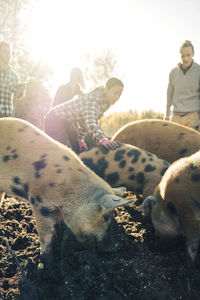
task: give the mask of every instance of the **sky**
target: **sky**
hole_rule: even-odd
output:
[[[200,24],[200,0],[194,0],[50,0],[40,0],[39,5],[30,18],[30,29],[27,38],[31,46],[31,55],[36,60],[40,60],[52,66],[55,70],[53,96],[58,85],[68,82],[70,69],[74,67],[81,67],[81,55],[86,48],[92,51],[101,51],[105,49],[111,49],[118,63],[118,68],[115,75],[124,82],[124,92],[118,101],[108,112],[135,110],[139,112],[151,109],[157,112],[165,113],[166,99],[166,93],[169,73],[177,64],[180,60],[179,53],[180,44],[187,39],[193,42],[195,53],[194,60],[200,64],[200,36],[199,32]]]

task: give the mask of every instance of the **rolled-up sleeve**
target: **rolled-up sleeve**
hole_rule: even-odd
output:
[[[96,103],[94,103],[89,106],[88,106],[83,110],[84,120],[84,126],[85,128],[79,131],[80,135],[79,136],[79,141],[84,142],[85,137],[88,133],[94,141],[98,144],[103,140],[107,139],[100,128],[98,122],[98,109]]]

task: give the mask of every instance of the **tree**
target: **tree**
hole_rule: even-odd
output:
[[[0,0],[0,38],[7,41],[13,46],[14,54],[17,54],[19,49],[23,46],[24,46],[23,36],[24,36],[28,29],[28,23],[27,21],[30,14],[32,10],[38,2],[38,0],[34,1],[35,0]]]
[[[93,52],[89,52],[88,50],[85,51],[82,56],[83,66],[83,71],[87,80],[89,81],[89,85],[93,88],[109,77],[113,75],[117,67],[117,61],[114,55],[110,49],[104,49],[102,50]]]
[[[22,81],[28,81],[38,79],[42,80],[47,81],[53,72],[49,67],[39,62],[37,63],[31,60],[29,53],[29,45],[26,44],[24,37],[28,32],[29,28],[28,22],[30,15],[39,2],[39,0],[0,0],[0,39],[5,40],[9,42],[13,49],[13,55],[12,64],[20,76]]]

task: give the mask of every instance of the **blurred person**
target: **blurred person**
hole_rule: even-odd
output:
[[[0,117],[7,117],[12,116],[13,112],[13,97],[19,98],[23,96],[26,84],[27,83],[21,83],[19,82],[19,78],[17,74],[12,68],[10,65],[11,57],[11,48],[8,42],[4,41],[0,41]]]
[[[47,134],[56,140],[72,148],[77,154],[88,149],[85,139],[88,135],[93,140],[96,145],[102,145],[109,149],[116,149],[120,143],[109,140],[104,134],[99,126],[98,121],[105,111],[119,99],[123,90],[124,85],[123,85],[122,81],[113,77],[106,81],[105,86],[101,86],[90,92],[64,103],[54,107],[49,111],[44,120],[44,129]],[[70,132],[70,127],[72,126],[76,128],[76,134]]]
[[[181,44],[180,50],[181,62],[170,72],[169,76],[169,80],[167,92],[167,99],[166,112],[165,119],[187,126],[199,131],[200,129],[200,70],[200,65],[196,63],[193,59],[194,53],[194,48],[190,40],[186,40]]]
[[[70,73],[70,80],[69,82],[65,84],[60,86],[57,91],[54,98],[52,105],[52,107],[63,103],[68,101],[72,99],[73,97],[78,95],[78,96],[83,94],[81,88],[84,89],[85,87],[85,83],[84,78],[82,72],[79,68],[73,68]]]

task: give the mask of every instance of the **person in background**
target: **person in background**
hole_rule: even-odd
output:
[[[11,48],[8,42],[4,41],[0,41],[0,117],[8,117],[12,116],[13,112],[13,97],[19,98],[23,96],[26,84],[24,83],[19,83],[19,78],[17,74],[12,68],[10,65],[11,57]]]
[[[180,50],[181,62],[170,72],[169,76],[169,80],[167,92],[167,99],[166,112],[165,119],[187,126],[199,131],[200,129],[200,115],[199,117],[200,109],[200,65],[196,63],[193,59],[194,53],[194,48],[190,40],[186,40],[181,44]],[[169,113],[171,108],[171,114]]]
[[[49,136],[62,143],[72,148],[77,154],[88,149],[85,139],[88,134],[96,145],[102,145],[109,149],[116,149],[120,143],[109,140],[104,134],[98,124],[98,121],[105,111],[119,99],[123,90],[124,85],[123,85],[122,81],[114,77],[108,79],[105,85],[97,88],[89,93],[80,96],[62,104],[54,107],[49,111],[44,120],[44,130]],[[73,136],[70,132],[68,125],[74,125],[78,128],[77,136]]]
[[[84,94],[83,93],[81,89],[81,88],[84,89],[85,87],[85,83],[84,78],[82,72],[79,68],[73,68],[70,73],[70,80],[69,82],[65,84],[60,86],[57,91],[53,100],[52,107],[61,104],[70,100],[75,96]]]

